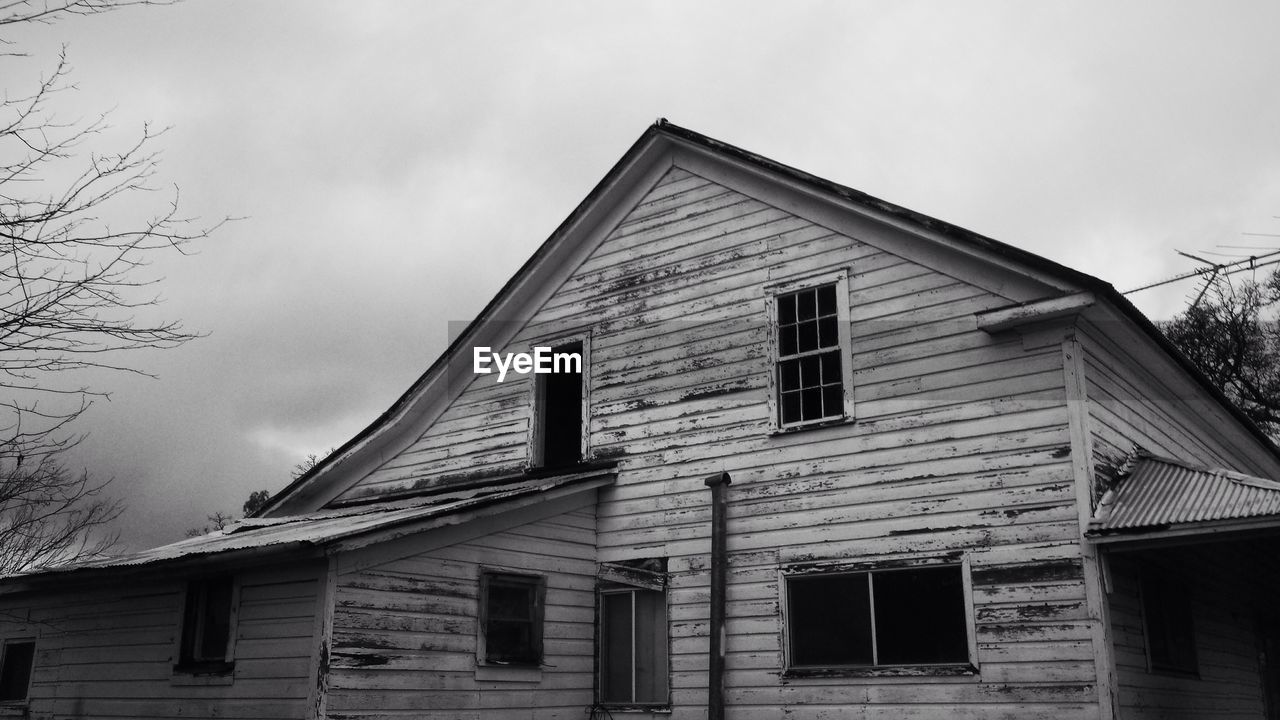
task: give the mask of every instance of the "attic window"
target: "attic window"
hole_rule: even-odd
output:
[[[772,329],[771,348],[774,362],[771,399],[773,407],[772,418],[775,429],[784,430],[852,418],[852,384],[847,279],[843,271],[836,274],[773,286],[769,304],[770,320]]]
[[[584,398],[584,368],[586,357],[582,339],[552,346],[552,358],[572,356],[578,358],[577,362],[553,362],[553,372],[537,375],[535,404],[536,420],[533,454],[533,465],[548,468],[566,467],[582,463],[585,453],[584,422],[585,411]]]

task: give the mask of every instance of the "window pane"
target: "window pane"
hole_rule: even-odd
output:
[[[843,395],[841,386],[826,386],[822,388],[823,398],[823,409],[824,417],[835,417],[843,414]]]
[[[819,315],[834,315],[837,313],[836,304],[836,286],[833,284],[817,287],[817,302]]]
[[[788,625],[792,666],[868,665],[872,663],[869,596],[866,573],[816,577],[800,577],[787,579]]]
[[[535,664],[541,660],[541,619],[538,606],[539,578],[497,574],[484,576],[484,656],[487,662]]]
[[[779,369],[781,389],[785,391],[799,389],[801,384],[800,377],[800,360],[788,360],[779,363]]]
[[[230,627],[231,599],[232,589],[230,580],[223,581],[212,581],[205,586],[205,612],[201,638],[201,658],[211,660],[225,660]]]
[[[822,413],[821,390],[820,386],[819,387],[807,388],[801,391],[802,419],[807,420],[821,419],[823,417]]]
[[[605,702],[624,703],[631,702],[632,654],[632,593],[610,593],[602,596],[601,611],[601,699]]]
[[[798,352],[805,352],[818,349],[818,326],[816,321],[811,320],[802,322],[797,326],[798,338]]]
[[[636,690],[635,703],[667,703],[667,632],[664,593],[648,590],[635,590],[634,595],[636,618],[635,686]]]
[[[1142,579],[1142,608],[1145,621],[1151,669],[1174,672],[1193,673],[1198,672],[1192,609],[1187,591],[1165,575],[1154,570],[1147,570]]]
[[[802,417],[799,391],[793,392],[784,392],[781,396],[781,419],[784,424],[801,421]]]
[[[779,324],[791,324],[795,322],[796,318],[796,304],[795,295],[783,295],[778,298],[777,308]]]
[[[873,575],[876,616],[876,635],[879,664],[907,664],[957,663],[968,661],[968,644],[961,568],[956,566],[878,572]]]
[[[818,333],[819,347],[838,347],[839,343],[838,326],[838,320],[835,316],[821,318],[818,322],[819,331]]]
[[[798,352],[797,347],[797,326],[779,327],[779,355],[784,357],[796,354]]]
[[[582,462],[582,432],[583,384],[581,366],[575,366],[576,372],[556,372],[536,376],[542,384],[541,430],[543,467],[560,467]],[[574,342],[553,348],[552,353],[573,353],[582,354],[582,343]]]
[[[800,367],[800,373],[801,387],[813,387],[821,384],[820,365],[820,358],[817,356],[808,356],[800,359],[799,363]]]
[[[815,318],[817,314],[816,309],[816,296],[814,290],[807,290],[796,294],[797,308],[797,318],[801,321]]]
[[[843,382],[840,364],[840,353],[837,351],[833,352],[825,353],[820,356],[822,369],[821,375],[823,384],[829,385]]]
[[[0,659],[0,701],[22,700],[26,698],[34,659],[35,642],[12,642],[4,645],[3,655]]]

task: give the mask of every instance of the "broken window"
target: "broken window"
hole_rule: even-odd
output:
[[[229,577],[218,577],[191,581],[188,585],[185,599],[179,667],[194,667],[220,665],[230,661],[229,650],[233,596],[233,580]]]
[[[537,666],[542,660],[544,577],[492,572],[486,572],[481,576],[482,648],[480,656],[486,664]]]
[[[851,392],[847,287],[844,274],[840,273],[831,280],[799,286],[795,283],[774,287],[774,291],[783,290],[771,298],[774,361],[775,403],[775,425],[780,428],[794,427],[851,417],[849,397]]]
[[[1186,587],[1175,582],[1165,573],[1149,568],[1143,573],[1141,589],[1142,608],[1147,645],[1149,668],[1154,672],[1197,674],[1198,670],[1191,602]]]
[[[668,628],[666,610],[666,559],[657,558],[601,566],[599,618],[599,693],[601,702],[610,705],[669,705]]]
[[[552,372],[537,375],[537,395],[535,403],[537,410],[535,464],[548,468],[564,467],[580,463],[584,458],[584,401],[583,368],[585,358],[583,341],[575,341],[552,347]],[[577,356],[578,362],[567,361],[568,356]]]
[[[869,666],[955,664],[970,662],[968,624],[962,570],[960,565],[933,565],[928,566],[861,571],[796,574],[786,577],[789,649],[789,665],[793,668],[815,668],[845,666]]]
[[[28,693],[35,655],[35,640],[11,640],[4,643],[3,652],[0,656],[0,702],[10,702],[26,700]]]

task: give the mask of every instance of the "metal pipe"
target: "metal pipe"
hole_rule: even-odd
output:
[[[726,517],[725,488],[732,482],[728,472],[721,472],[706,479],[705,483],[711,490],[712,517],[711,521],[710,614],[710,624],[709,629],[710,649],[708,687],[708,720],[724,720],[725,630],[727,572]]]

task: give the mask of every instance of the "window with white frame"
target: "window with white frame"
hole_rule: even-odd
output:
[[[769,308],[771,332],[770,344],[773,360],[771,404],[773,425],[781,430],[841,420],[852,416],[852,383],[847,274],[842,272],[770,286]]]
[[[0,703],[19,703],[27,699],[35,656],[35,641],[30,639],[13,639],[4,641],[3,648],[0,652]]]
[[[792,670],[923,665],[969,665],[972,661],[970,623],[963,565],[953,564],[932,564],[927,565],[859,570],[791,569],[785,577],[788,668]]]

